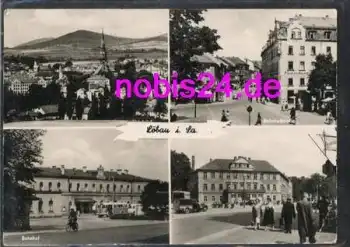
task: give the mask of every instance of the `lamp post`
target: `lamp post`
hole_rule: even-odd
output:
[[[242,192],[243,196],[242,194],[243,204],[244,209],[245,207],[245,203],[246,205],[245,200],[245,176],[243,173],[243,194]]]
[[[248,114],[248,120],[250,126],[251,124],[251,114],[252,110],[253,110],[251,106],[249,105],[246,110],[247,110]]]

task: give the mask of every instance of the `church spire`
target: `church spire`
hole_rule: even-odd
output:
[[[107,54],[105,42],[104,33],[103,29],[102,28],[101,39],[101,48],[100,46],[101,52],[101,57],[102,55],[101,59],[105,62],[107,62]]]

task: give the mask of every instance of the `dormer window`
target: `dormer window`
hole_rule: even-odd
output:
[[[301,39],[301,33],[300,29],[296,28],[294,28],[291,33],[291,39]]]
[[[296,34],[295,31],[292,31],[291,36],[292,39],[295,39],[296,38]]]
[[[314,31],[309,31],[308,34],[309,39],[315,39],[316,37],[316,32]]]
[[[330,31],[326,31],[325,33],[324,31],[324,38],[326,39],[330,39],[331,37],[331,32]]]

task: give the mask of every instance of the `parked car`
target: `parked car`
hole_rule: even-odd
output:
[[[202,203],[201,204],[199,203],[197,202],[199,201],[193,200],[193,212],[204,212],[208,210],[208,206],[206,204]]]
[[[176,213],[184,213],[188,214],[189,213],[194,212],[194,204],[192,199],[178,199],[174,201],[174,209]]]

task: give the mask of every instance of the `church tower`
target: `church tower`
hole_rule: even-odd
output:
[[[40,72],[39,71],[39,66],[37,62],[35,61],[34,60],[33,71],[36,73]]]

